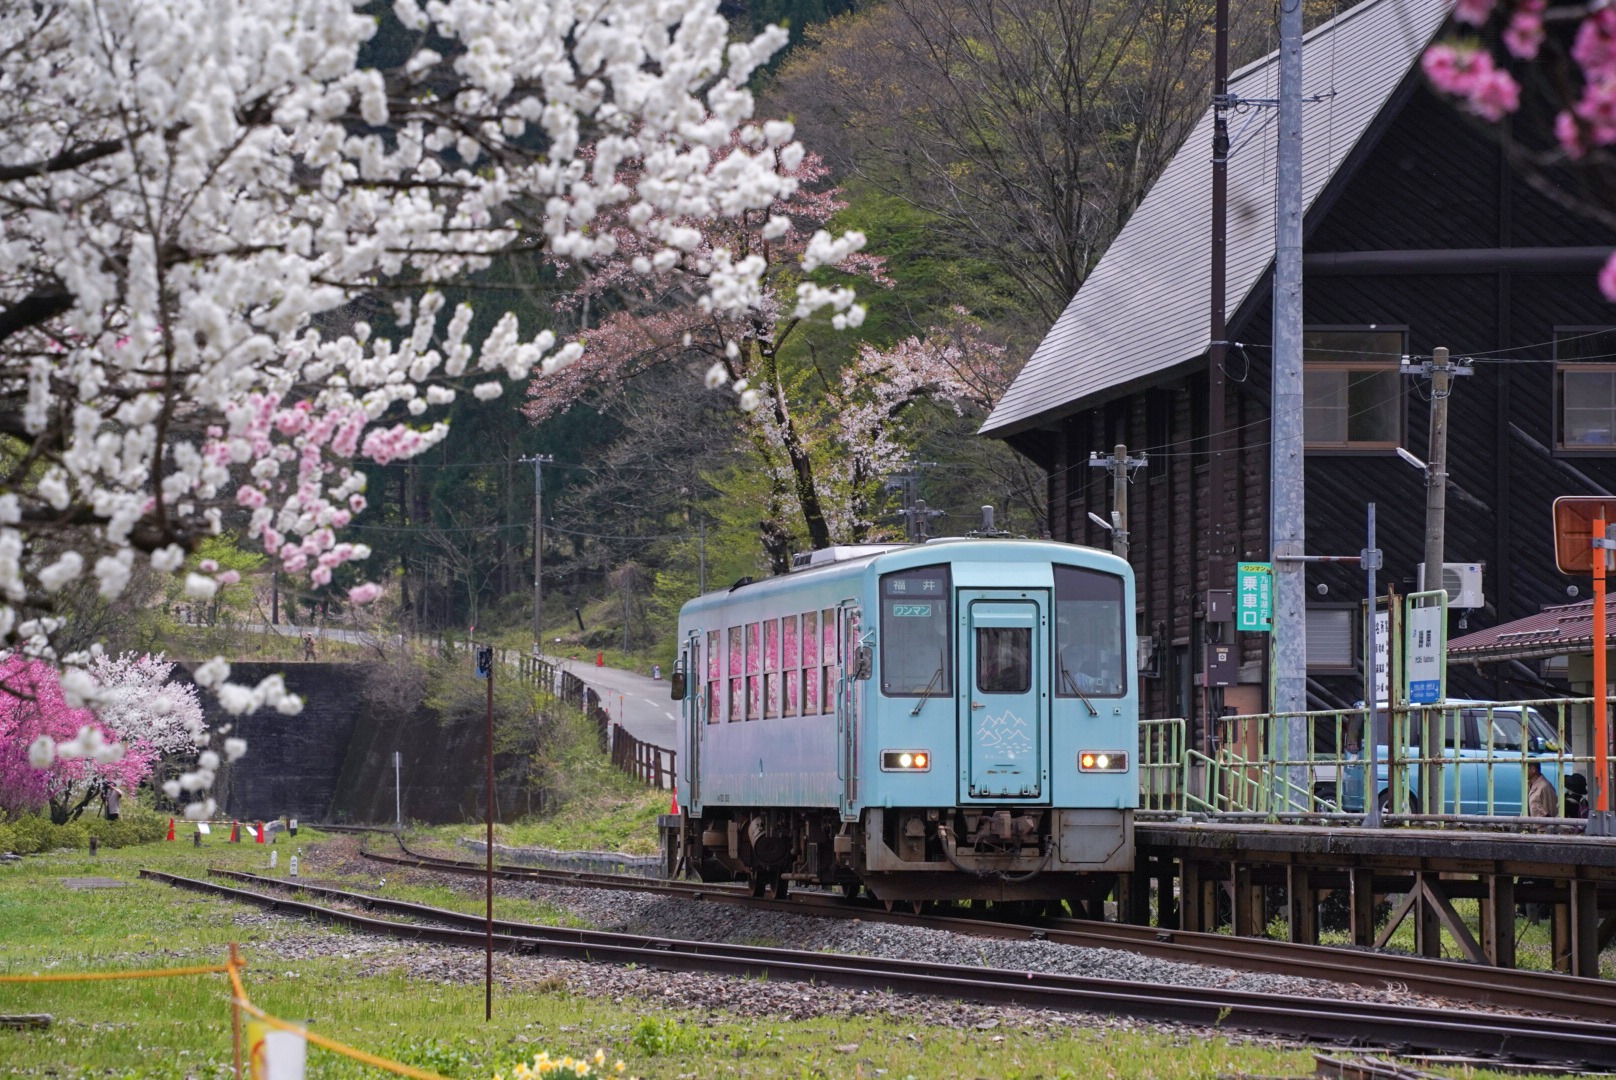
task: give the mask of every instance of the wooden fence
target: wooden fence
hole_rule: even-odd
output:
[[[655,788],[671,787],[676,773],[676,751],[640,740],[617,723],[611,726],[611,757],[613,765]]]

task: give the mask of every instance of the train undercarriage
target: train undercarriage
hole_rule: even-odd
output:
[[[826,808],[709,808],[701,818],[673,814],[662,819],[664,854],[668,874],[716,882],[748,881],[755,895],[785,896],[794,885],[838,888],[851,897],[863,890],[888,903],[938,900],[1053,901],[1086,902],[1109,888],[1111,876],[1133,866],[1132,810],[975,806],[940,808],[865,808],[857,821],[844,821],[837,810]]]

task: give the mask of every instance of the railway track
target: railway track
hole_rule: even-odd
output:
[[[1530,1064],[1616,1069],[1616,1031],[1606,1024],[1579,1020],[1439,1010],[1415,1007],[1128,982],[1072,976],[669,939],[499,921],[495,925],[494,945],[502,951],[654,968],[897,992],[984,1003],[1102,1014],[1410,1052],[1465,1054]],[[289,914],[404,939],[478,948],[486,941],[482,917],[337,889],[222,871],[212,872],[251,889],[142,869],[143,877]],[[321,905],[286,895],[287,889],[356,907],[371,914]],[[377,918],[375,911],[398,915],[417,921]]]
[[[597,873],[495,865],[495,875],[500,879],[649,893],[779,912],[904,924],[1005,940],[1041,939],[1081,947],[1122,949],[1159,959],[1376,987],[1398,986],[1420,994],[1493,1007],[1616,1023],[1616,982],[1543,972],[1500,968],[1481,968],[1467,963],[1266,940],[1071,919],[1048,920],[1033,927],[960,916],[910,915],[825,894],[800,892],[783,901],[754,898],[745,887]],[[389,856],[361,849],[362,856],[378,862],[481,878],[486,872],[482,864],[418,854],[405,849],[407,856]]]

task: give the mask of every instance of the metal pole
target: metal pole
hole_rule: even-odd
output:
[[[1607,699],[1608,641],[1606,611],[1607,562],[1609,555],[1606,521],[1602,512],[1593,524],[1594,549],[1592,563],[1593,585],[1593,681],[1595,801],[1587,829],[1591,835],[1610,835],[1611,830],[1608,745],[1609,735]]]
[[[1448,348],[1434,348],[1431,368],[1432,394],[1429,435],[1430,460],[1426,473],[1426,531],[1424,552],[1425,566],[1423,589],[1432,590],[1443,588],[1444,533],[1445,529],[1446,453],[1448,430],[1448,405],[1453,381]]]
[[[1380,564],[1376,533],[1376,503],[1370,501],[1367,505],[1366,524],[1367,545],[1362,562],[1366,575],[1366,672],[1365,717],[1367,730],[1363,737],[1367,762],[1364,794],[1365,827],[1379,828],[1381,823],[1378,795],[1378,771],[1377,732],[1379,711],[1375,682],[1375,665],[1377,657],[1375,628],[1377,599],[1376,572]]]
[[[698,595],[704,595],[707,590],[707,570],[705,520],[699,522],[699,572]]]
[[[396,825],[397,831],[402,832],[402,807],[401,784],[401,752],[395,750],[394,758],[395,762],[395,790],[396,812]]]
[[[1300,797],[1310,789],[1307,766],[1301,760],[1307,745],[1306,691],[1305,565],[1281,559],[1305,554],[1304,391],[1302,345],[1303,312],[1302,239],[1303,211],[1302,0],[1280,0],[1280,71],[1278,149],[1277,154],[1271,465],[1271,537],[1274,555],[1275,613],[1272,643],[1274,714],[1290,714],[1284,727],[1284,746],[1270,748],[1291,761],[1287,800],[1292,810],[1303,810]]]
[[[485,959],[485,1021],[491,1021],[492,984],[494,820],[494,725],[493,721],[494,673],[492,661],[490,662],[487,677],[486,700],[486,769],[485,776],[486,798],[486,936]]]
[[[1128,525],[1127,478],[1128,457],[1126,445],[1119,443],[1114,447],[1112,463],[1113,497],[1113,552],[1126,561],[1130,558],[1130,549]]]
[[[1215,8],[1213,112],[1214,118],[1211,201],[1210,336],[1208,420],[1209,444],[1208,503],[1211,515],[1212,539],[1206,550],[1208,588],[1226,588],[1238,544],[1231,536],[1231,509],[1228,490],[1226,376],[1227,341],[1226,312],[1227,196],[1228,131],[1225,109],[1228,75],[1228,0],[1218,0]],[[1222,711],[1224,695],[1221,687],[1207,687],[1206,722],[1202,728],[1201,752],[1208,753],[1214,720]],[[1223,624],[1213,624],[1221,640]],[[1238,524],[1232,532],[1238,536]]]

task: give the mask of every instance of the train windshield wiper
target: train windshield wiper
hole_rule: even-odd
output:
[[[911,711],[911,716],[918,716],[925,702],[932,694],[932,690],[941,678],[945,668],[940,664],[937,668],[921,693],[920,698]]]
[[[1080,698],[1087,708],[1091,716],[1098,716],[1098,710],[1089,697],[1082,692],[1078,686],[1074,677],[1063,661],[1059,661],[1059,666],[1062,679],[1073,694]]]

